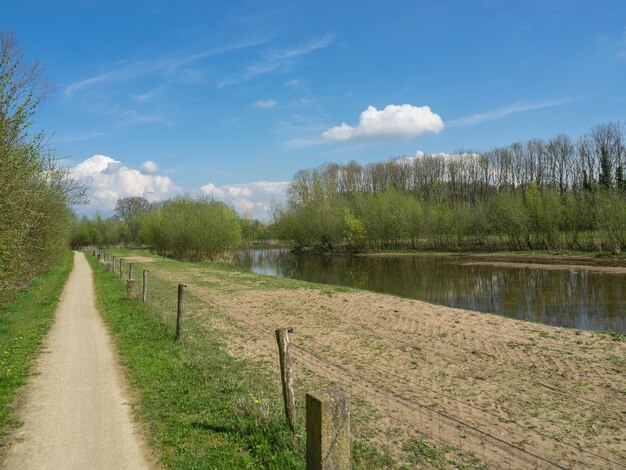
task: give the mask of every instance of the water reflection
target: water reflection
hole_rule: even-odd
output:
[[[591,330],[609,329],[626,333],[626,303],[622,294],[626,276],[622,274],[590,272],[585,270],[550,270],[519,268],[507,268],[483,265],[466,265],[471,259],[451,256],[379,257],[324,256],[306,254],[294,255],[287,250],[271,249],[238,252],[235,257],[238,263],[256,273],[279,276],[326,284],[341,285],[423,300],[428,302],[478,311],[498,313],[509,317],[552,325]]]

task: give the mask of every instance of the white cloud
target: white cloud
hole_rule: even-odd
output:
[[[316,50],[327,47],[332,43],[334,38],[332,34],[327,34],[321,37],[313,39],[302,45],[273,52],[268,55],[270,60],[278,61],[297,57],[308,54]]]
[[[155,173],[159,171],[159,169],[158,165],[154,162],[150,160],[148,160],[144,162],[139,166],[147,173]]]
[[[110,157],[102,155],[94,155],[72,168],[71,171],[74,178],[88,187],[88,196],[91,201],[90,206],[95,209],[108,210],[113,210],[118,199],[130,196],[141,196],[150,201],[155,201],[165,199],[180,190],[170,178],[158,175],[149,175],[144,173]]]
[[[110,79],[114,75],[111,73],[105,73],[99,75],[87,78],[71,84],[65,88],[64,92],[66,96],[71,98],[73,94],[84,89],[90,88],[94,85],[104,82]]]
[[[150,100],[155,96],[156,92],[152,91],[151,91],[140,94],[132,94],[131,96],[135,101],[140,102],[145,102]]]
[[[324,139],[335,141],[345,141],[374,139],[385,140],[401,140],[417,136],[426,132],[440,132],[444,127],[444,122],[438,114],[432,112],[429,106],[415,106],[408,104],[401,105],[388,105],[383,110],[379,110],[372,105],[360,114],[359,123],[354,127],[344,123],[326,130],[321,134]]]
[[[211,183],[202,186],[200,189],[203,194],[233,205],[234,208],[241,214],[249,213],[254,218],[262,220],[268,220],[270,208],[272,203],[285,201],[289,182],[269,182],[261,181],[251,183],[217,186]]]
[[[305,43],[294,47],[268,51],[262,60],[245,67],[239,76],[224,80],[218,83],[218,87],[228,86],[249,80],[257,76],[274,72],[287,70],[296,60],[317,50],[325,48],[332,44],[334,37],[332,34],[327,34],[321,37],[312,39]]]
[[[73,98],[78,92],[82,92],[97,86],[110,85],[114,83],[121,83],[141,77],[148,76],[159,76],[166,79],[174,79],[184,81],[189,77],[189,69],[195,64],[209,58],[242,49],[256,47],[269,42],[269,37],[256,40],[244,41],[189,54],[182,54],[158,57],[150,59],[123,63],[123,65],[113,67],[107,72],[78,81],[65,87],[64,94],[68,99]],[[138,95],[137,99],[141,100],[142,96]],[[143,98],[149,98],[144,94]]]
[[[273,100],[274,99],[270,99],[268,100],[258,100],[254,103],[254,107],[261,108],[272,108],[278,105],[277,101]]]
[[[500,119],[516,113],[546,108],[570,103],[582,99],[580,97],[576,98],[565,98],[532,103],[516,103],[500,108],[455,119],[448,122],[449,127],[475,125],[494,120]]]
[[[480,154],[471,152],[449,153],[442,152],[434,153],[427,154],[420,150],[419,150],[412,156],[408,156],[400,157],[394,160],[393,161],[399,164],[407,164],[411,165],[417,160],[428,158],[433,158],[440,159],[446,161],[458,161],[470,159],[478,159],[480,156]]]

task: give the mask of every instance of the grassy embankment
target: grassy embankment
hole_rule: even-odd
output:
[[[149,301],[146,305],[137,300],[128,300],[121,282],[92,257],[88,256],[94,272],[98,306],[115,340],[130,383],[138,398],[138,418],[147,424],[149,444],[160,454],[161,463],[167,468],[273,468],[277,469],[304,468],[305,441],[303,420],[298,421],[296,431],[293,435],[284,423],[281,397],[275,382],[261,373],[253,362],[236,359],[225,348],[226,339],[220,331],[204,327],[193,315],[195,300],[189,293],[185,294],[184,341],[175,342],[174,327],[176,294],[171,285],[151,275],[149,282]],[[389,456],[355,442],[352,450],[356,468],[395,468]],[[178,262],[160,259],[159,263],[166,263],[175,273]],[[136,266],[135,278],[141,279],[140,266]],[[129,257],[131,251],[116,252]]]
[[[536,255],[545,256],[552,256],[556,261],[560,257],[567,257],[572,256],[589,259],[607,259],[618,262],[626,262],[626,252],[617,254],[611,251],[598,248],[601,244],[596,243],[594,248],[549,248],[539,246],[534,248],[524,247],[514,247],[496,243],[496,242],[479,245],[470,243],[444,246],[438,246],[421,243],[419,247],[411,248],[408,242],[397,247],[375,248],[365,248],[361,250],[350,250],[342,247],[332,250],[319,246],[300,248],[295,248],[296,251],[307,251],[322,254],[352,254],[360,256],[365,255],[394,254],[427,254],[431,255],[450,254],[460,255],[485,254],[504,257],[507,255],[532,257]],[[284,248],[294,249],[294,242],[285,241],[279,246],[247,246],[243,249]],[[562,243],[563,247],[567,246],[566,242]]]
[[[11,302],[0,309],[0,444],[9,427],[19,424],[12,415],[13,405],[19,387],[25,384],[30,373],[32,362],[39,352],[43,337],[52,325],[57,304],[72,267],[73,254],[68,250],[62,262],[47,273],[39,276],[32,281],[27,290],[17,295]]]

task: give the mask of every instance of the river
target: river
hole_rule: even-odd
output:
[[[324,284],[339,285],[417,299],[432,303],[482,312],[494,313],[517,319],[557,326],[589,330],[610,330],[626,333],[626,300],[623,295],[626,284],[626,274],[598,272],[576,268],[557,270],[496,266],[471,263],[479,260],[466,256],[433,255],[423,256],[392,256],[380,257],[328,256],[309,254],[294,255],[285,249],[256,249],[237,252],[235,258],[238,264],[258,274],[279,276]]]

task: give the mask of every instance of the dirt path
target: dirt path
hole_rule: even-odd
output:
[[[95,307],[91,269],[82,253],[76,253],[72,272],[63,292],[57,312],[56,321],[45,341],[43,352],[35,366],[36,373],[25,388],[18,417],[25,423],[14,434],[1,469],[145,469],[150,468],[144,446],[132,423],[121,377],[117,369],[110,339]]]

